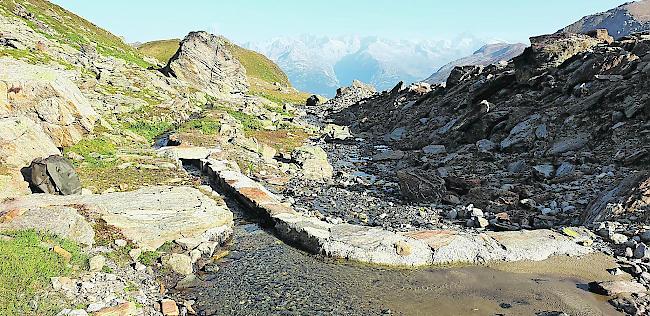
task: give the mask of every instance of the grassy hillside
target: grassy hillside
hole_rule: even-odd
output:
[[[0,14],[16,17],[13,13],[16,8],[16,3],[21,5],[34,15],[35,19],[42,23],[37,23],[33,20],[29,19],[23,19],[31,28],[49,38],[62,43],[68,44],[78,49],[83,45],[92,43],[96,43],[98,52],[103,55],[116,57],[143,67],[152,66],[142,59],[142,55],[120,38],[84,19],[64,9],[57,5],[45,0],[0,0]]]
[[[165,65],[174,54],[175,54],[179,47],[179,39],[170,39],[168,40],[161,40],[148,42],[141,45],[136,48],[142,54],[156,58],[159,61]]]
[[[284,72],[272,61],[263,55],[257,52],[243,48],[232,43],[229,43],[229,47],[231,52],[242,64],[246,70],[249,78],[255,78],[268,83],[272,83],[277,82],[284,86],[290,87],[290,84],[288,78]]]

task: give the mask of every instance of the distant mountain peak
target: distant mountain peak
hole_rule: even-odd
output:
[[[287,74],[293,85],[298,89],[332,97],[338,87],[350,85],[356,79],[372,84],[380,90],[391,89],[398,81],[415,82],[429,75],[431,71],[455,59],[472,53],[486,42],[470,34],[462,34],[452,39],[438,40],[425,40],[393,39],[374,36],[340,36],[334,37],[307,35],[289,38],[277,38],[270,41],[244,44],[245,47],[259,51],[278,64]]]

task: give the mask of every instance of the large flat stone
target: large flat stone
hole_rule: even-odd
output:
[[[86,245],[93,245],[95,233],[93,228],[79,212],[77,208],[73,206],[56,206],[47,206],[28,209],[15,209],[8,212],[0,218],[0,231],[14,231],[32,229],[45,233],[49,233]]]
[[[83,207],[91,212],[98,213],[107,223],[119,229],[127,239],[132,240],[137,246],[146,250],[155,250],[165,242],[183,238],[198,238],[204,240],[222,240],[231,233],[233,222],[233,215],[224,205],[220,205],[212,199],[196,189],[189,187],[173,187],[161,186],[145,188],[130,192],[120,192],[98,195],[70,196],[56,196],[37,194],[0,204],[0,214],[4,211],[25,209],[48,208],[55,206],[70,206]]]
[[[211,148],[188,146],[171,146],[159,148],[157,152],[159,156],[165,157],[177,160],[200,160],[206,158],[212,154],[221,151],[217,148]]]
[[[440,230],[438,231],[424,231],[409,233],[405,235],[425,242],[433,251],[433,263],[437,264],[460,263],[484,263],[490,261],[511,261],[530,260],[537,261],[544,260],[554,255],[582,255],[592,252],[590,248],[579,245],[569,238],[549,230],[540,230],[509,232],[465,233]]]

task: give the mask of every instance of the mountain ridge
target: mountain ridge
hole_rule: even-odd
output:
[[[650,30],[650,0],[640,0],[642,1],[629,2],[607,11],[586,16],[575,22],[557,31],[558,33],[562,32],[577,33],[584,33],[598,29],[605,29],[616,39],[629,35],[632,33],[646,31]]]

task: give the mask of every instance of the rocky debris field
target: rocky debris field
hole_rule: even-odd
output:
[[[648,137],[650,131],[647,119],[650,110],[646,88],[649,65],[648,35],[637,34],[614,41],[601,31],[589,35],[557,34],[532,38],[533,45],[512,62],[489,66],[456,67],[445,86],[434,86],[428,91],[420,86],[403,88],[400,84],[391,91],[375,95],[361,101],[321,113],[325,121],[349,127],[354,137],[342,142],[324,145],[334,168],[334,180],[326,185],[309,185],[301,178],[284,192],[300,204],[310,205],[315,215],[330,221],[350,222],[399,230],[413,230],[429,227],[460,227],[504,231],[554,228],[570,236],[582,235],[574,227],[585,225],[591,231],[581,243],[589,245],[596,241],[600,248],[618,257],[622,268],[644,283],[645,235],[648,228],[645,213],[648,208]],[[641,298],[618,307],[629,313],[643,313],[646,302]]]

